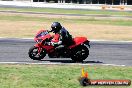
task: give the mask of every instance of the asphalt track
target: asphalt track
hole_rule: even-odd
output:
[[[84,62],[84,64],[112,64],[119,65],[132,66],[132,42],[121,42],[103,41],[91,41],[90,55],[89,56]],[[73,63],[70,58],[52,58],[52,59],[47,56],[41,61],[35,61],[31,60],[28,56],[28,51],[31,46],[35,44],[35,42],[31,39],[11,39],[1,38],[0,41],[0,63],[5,62],[12,62],[29,63],[56,63],[61,64],[63,63],[68,64]]]

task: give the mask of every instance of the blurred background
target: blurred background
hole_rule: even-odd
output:
[[[103,4],[116,5],[132,5],[132,0],[0,0],[1,1],[24,1],[37,2],[42,2],[55,3],[72,3],[85,4]]]

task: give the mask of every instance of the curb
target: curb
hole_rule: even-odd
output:
[[[127,65],[123,65],[109,64],[90,64],[76,63],[34,63],[30,62],[32,63],[28,62],[0,62],[0,64],[11,64],[11,65],[15,64],[16,66],[16,64],[25,65],[76,65],[83,66],[92,65],[92,66],[96,65],[100,66],[98,65],[103,66],[122,66],[123,67]]]

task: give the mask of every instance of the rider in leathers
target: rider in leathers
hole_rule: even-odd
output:
[[[59,22],[53,22],[51,26],[51,32],[55,33],[54,37],[57,36],[59,37],[56,39],[53,38],[51,41],[51,45],[56,47],[56,50],[58,50],[62,52],[63,49],[64,51],[64,47],[65,48],[71,44],[72,42],[72,35],[70,35],[68,31],[63,27],[61,25]]]

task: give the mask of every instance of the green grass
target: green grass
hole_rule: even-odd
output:
[[[101,10],[97,11],[87,10],[75,10],[71,9],[73,10],[63,9],[56,9],[42,8],[0,8],[1,11],[5,10],[4,11],[10,10],[13,11],[18,11],[22,12],[20,11],[29,12],[39,12],[52,13],[59,14],[57,13],[62,14],[93,14],[108,15],[113,15],[128,16],[132,16],[132,12],[118,11],[109,11]]]
[[[81,87],[78,81],[78,79],[81,75],[81,70],[82,66],[74,65],[76,66],[62,65],[0,65],[0,88],[84,88],[82,87]],[[132,80],[132,76],[131,71],[132,73],[132,67],[122,67],[104,66],[91,66],[87,65],[89,66],[83,66],[85,71],[87,71],[90,79],[128,79]],[[122,86],[118,86],[120,87],[114,86],[102,86],[92,87],[93,86],[87,88],[132,88],[132,86],[126,86],[128,87]]]
[[[128,20],[118,19],[114,20],[110,19],[103,19],[89,18],[84,19],[78,18],[77,19],[71,18],[54,18],[40,17],[29,17],[20,15],[12,16],[0,15],[0,20],[4,20],[15,21],[32,21],[47,22],[52,22],[56,21],[60,22],[64,23],[62,22],[69,23],[76,23],[74,22],[81,24],[85,23],[94,24],[102,24],[113,25],[128,26],[132,26],[132,20]]]

